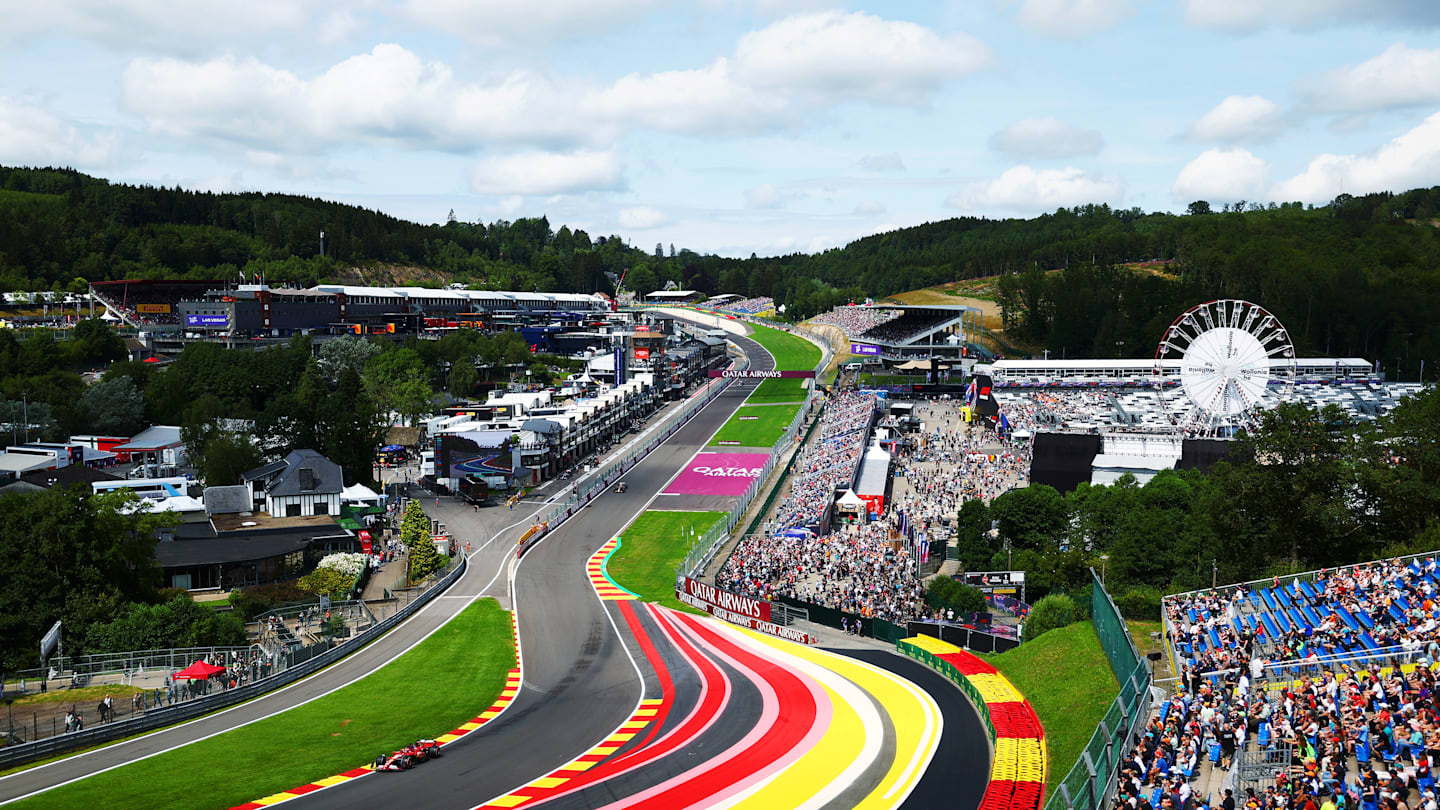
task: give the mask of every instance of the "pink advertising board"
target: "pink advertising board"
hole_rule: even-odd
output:
[[[759,476],[767,458],[767,454],[702,452],[697,454],[667,488],[666,493],[730,496],[742,495],[755,478]]]

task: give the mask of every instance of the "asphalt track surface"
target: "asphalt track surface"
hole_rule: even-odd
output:
[[[445,756],[409,772],[373,774],[286,802],[286,806],[459,808],[537,806],[560,808],[725,806],[746,807],[976,807],[988,780],[989,752],[979,717],[957,689],[928,668],[884,650],[817,651],[615,595],[585,567],[659,492],[744,400],[757,382],[737,381],[624,477],[629,491],[603,494],[531,550],[510,572],[521,637],[523,687],[508,709],[483,729],[445,746]],[[221,731],[330,691],[389,660],[442,624],[475,596],[505,588],[497,579],[513,544],[502,540],[471,556],[472,569],[444,596],[388,636],[318,676],[227,713],[122,744],[0,780],[0,801]],[[759,370],[772,368],[770,355],[748,338],[732,337]]]
[[[675,434],[622,477],[629,485],[626,493],[615,493],[613,487],[527,552],[516,567],[513,588],[521,640],[522,689],[506,711],[486,725],[484,734],[468,735],[445,748],[445,756],[410,771],[374,774],[287,802],[287,807],[322,808],[386,807],[471,808],[577,759],[628,719],[638,705],[643,691],[629,653],[585,575],[585,560],[617,534],[657,495],[753,390],[755,381],[737,380]],[[752,369],[767,370],[773,367],[772,357],[749,338],[731,337],[749,357]]]
[[[756,385],[756,381],[736,380],[711,404],[625,476],[631,487],[625,494],[605,493],[528,554],[516,584],[516,597],[525,604],[523,638],[546,639],[525,650],[526,700],[506,715],[520,715],[541,696],[536,688],[563,693],[581,677],[592,672],[599,679],[585,689],[635,691],[633,672],[622,652],[623,672],[612,659],[618,650],[611,630],[596,623],[604,620],[583,578],[583,565],[565,566],[564,561],[585,553],[571,547],[589,545],[606,532],[617,533],[731,414]],[[322,696],[364,677],[422,641],[480,595],[504,596],[507,583],[502,572],[512,558],[516,529],[499,533],[487,547],[482,537],[471,540],[478,548],[469,559],[468,571],[442,595],[388,634],[315,675],[238,706],[183,724],[61,759],[0,778],[0,804],[108,770],[254,722]],[[756,342],[740,336],[730,337],[750,357],[751,369],[772,369],[772,357]],[[516,509],[518,525],[528,525],[530,510]],[[518,782],[531,769],[522,769],[509,784]]]

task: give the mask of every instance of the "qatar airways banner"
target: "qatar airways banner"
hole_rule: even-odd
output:
[[[679,577],[676,586],[677,599],[687,604],[705,611],[724,621],[784,639],[804,644],[818,643],[818,639],[803,631],[771,623],[771,605],[766,601],[721,590],[711,585],[686,577]]]
[[[789,370],[749,370],[713,369],[708,372],[708,376],[714,378],[753,379],[798,378],[814,378],[816,373],[812,370],[803,371]]]
[[[684,494],[734,496],[741,495],[761,473],[768,458],[768,454],[703,452],[697,454],[686,466],[665,491],[671,494]]]

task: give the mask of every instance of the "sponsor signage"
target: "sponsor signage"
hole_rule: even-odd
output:
[[[728,622],[784,639],[805,644],[817,643],[818,639],[813,638],[806,632],[771,623],[771,606],[769,602],[718,589],[711,585],[686,577],[681,577],[677,582],[676,593],[679,600]]]
[[[636,348],[634,352],[635,358],[638,360],[645,360],[650,358],[650,348]]]
[[[729,496],[737,496],[743,494],[753,481],[762,473],[768,454],[703,452],[695,455],[665,491],[672,494],[687,494]]]
[[[185,323],[187,326],[222,327],[228,327],[229,321],[227,315],[185,315]]]
[[[744,379],[802,378],[815,378],[814,370],[803,371],[757,370],[741,370],[715,369],[708,372],[709,377]]]
[[[754,421],[760,418],[757,416],[739,416],[738,419],[740,421]]]
[[[727,446],[740,446],[740,440],[718,440],[717,443],[718,445]]]
[[[137,313],[146,314],[169,314],[172,308],[170,304],[137,304],[136,309]]]
[[[963,584],[974,587],[986,593],[1014,593],[1019,585],[1023,584],[1025,580],[1025,571],[1003,571],[1001,572],[968,572],[963,574],[960,579]]]
[[[881,348],[877,345],[872,344],[852,343],[850,350],[851,354],[855,355],[870,356],[875,356],[877,357],[881,355]]]

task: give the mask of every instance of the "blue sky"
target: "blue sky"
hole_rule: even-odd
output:
[[[1429,0],[982,0],[864,5],[793,0],[481,0],[249,0],[0,2],[0,163],[69,166],[121,181],[224,190],[286,191],[343,200],[424,222],[540,216],[647,246],[660,242],[728,256],[822,250],[882,230],[960,215],[1027,216],[1085,202],[1178,211],[1193,199],[1325,202],[1336,195],[1440,184],[1440,4]]]

